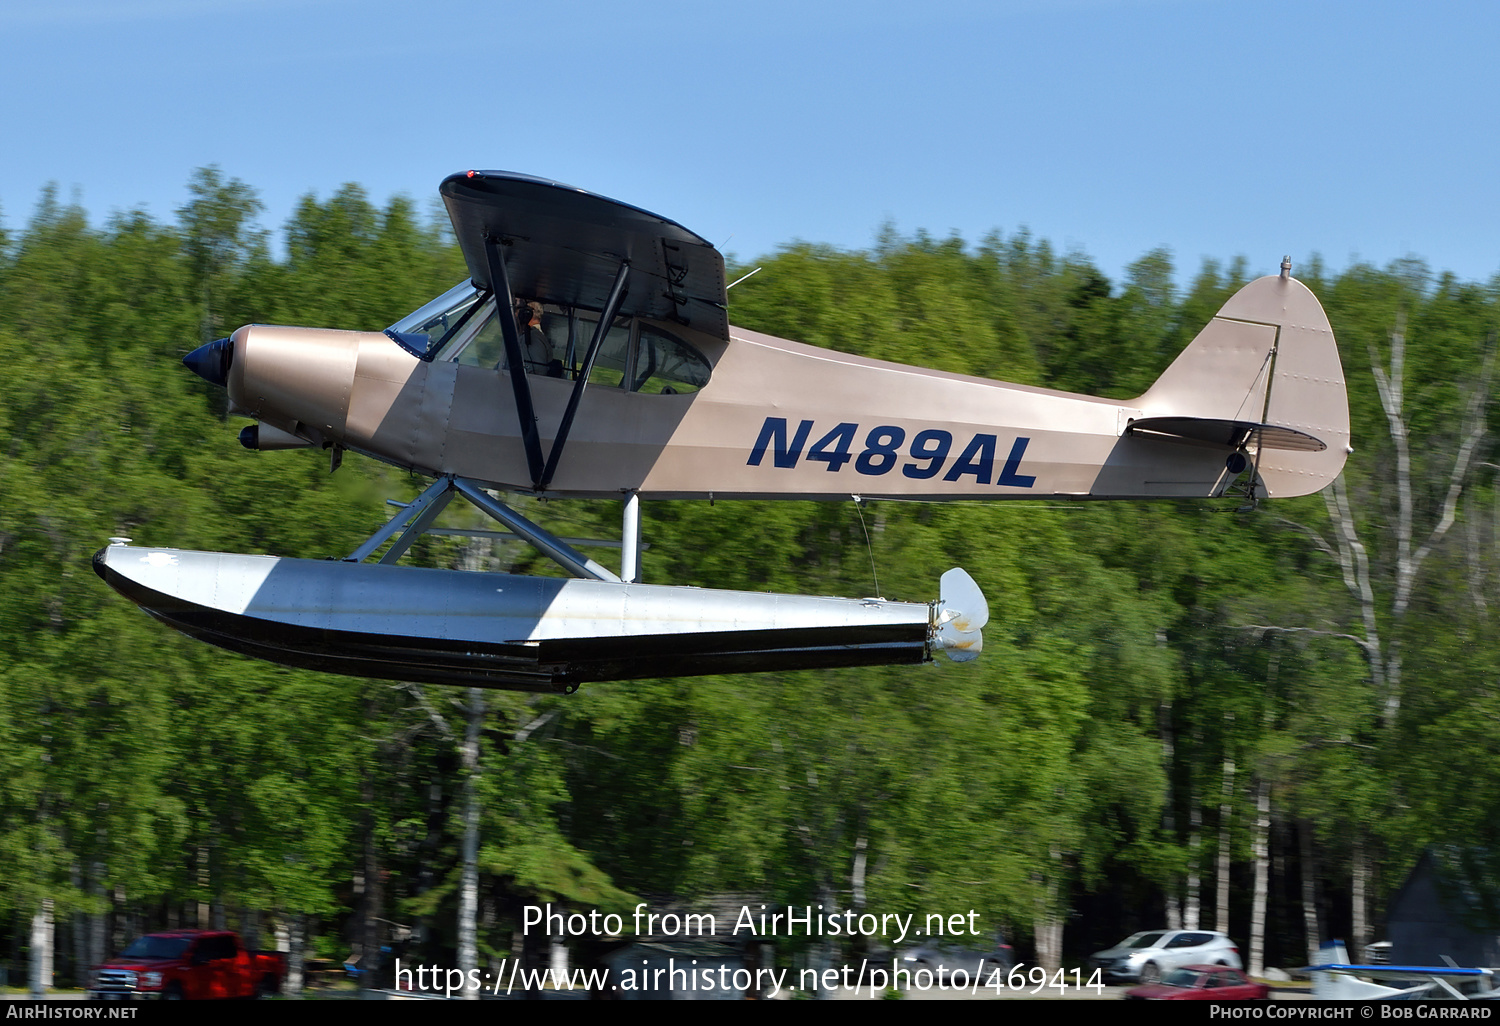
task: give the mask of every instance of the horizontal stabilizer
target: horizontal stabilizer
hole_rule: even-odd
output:
[[[1127,433],[1157,436],[1170,440],[1185,440],[1220,445],[1236,450],[1248,445],[1260,449],[1272,449],[1305,452],[1322,452],[1328,447],[1325,442],[1305,432],[1289,427],[1248,421],[1191,417],[1148,417],[1134,420],[1127,428]]]

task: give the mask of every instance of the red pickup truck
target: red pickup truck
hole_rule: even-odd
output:
[[[116,958],[93,969],[87,995],[92,1000],[175,999],[219,999],[250,998],[277,992],[285,973],[285,956],[276,952],[250,952],[243,947],[237,934],[227,931],[183,930],[147,934],[135,940]]]

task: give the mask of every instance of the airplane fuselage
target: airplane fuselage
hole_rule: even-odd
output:
[[[1123,402],[923,369],[848,355],[733,327],[727,343],[671,325],[654,325],[695,349],[711,372],[699,389],[685,394],[588,383],[555,475],[542,492],[553,496],[612,497],[634,492],[645,498],[905,497],[937,499],[1075,497],[1198,497],[1219,495],[1244,468],[1224,446],[1132,433],[1131,423],[1168,412],[1226,416],[1223,399],[1182,372],[1169,385]],[[458,475],[512,490],[535,490],[506,369],[414,355],[383,334],[249,325],[235,333],[227,386],[235,408],[305,443],[343,446],[421,473]],[[1321,307],[1299,282],[1266,277],[1240,293],[1249,306],[1279,307],[1258,317],[1220,317],[1210,324],[1219,372],[1238,378],[1229,414],[1262,418],[1274,347],[1299,341],[1284,320],[1286,303],[1301,304],[1300,331],[1328,334]],[[1303,404],[1302,428],[1339,447],[1335,454],[1266,453],[1281,474],[1269,494],[1298,494],[1320,488],[1337,473],[1348,438],[1347,408]],[[575,383],[569,377],[526,372],[543,450],[553,444]],[[1326,391],[1343,399],[1336,351]],[[1287,373],[1282,392],[1304,376]]]

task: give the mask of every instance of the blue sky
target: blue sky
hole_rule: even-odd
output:
[[[401,192],[426,205],[444,175],[471,167],[517,170],[567,182],[665,214],[745,260],[797,239],[854,249],[870,247],[882,223],[975,241],[991,230],[1031,232],[1089,256],[1113,279],[1151,248],[1167,247],[1183,277],[1207,258],[1247,257],[1251,273],[1274,273],[1284,252],[1300,263],[1317,251],[1332,269],[1414,255],[1465,279],[1487,281],[1500,270],[1500,205],[1497,200],[1500,3],[1302,0],[932,0],[926,3],[704,2],[275,0],[14,0],[0,6],[0,141],[0,224],[21,228],[49,181],[98,220],[137,206],[166,221],[185,200],[190,171],[212,163],[260,191],[264,226],[278,231],[299,197],[359,182],[378,204]]]

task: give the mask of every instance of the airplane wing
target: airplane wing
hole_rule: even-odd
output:
[[[1377,1000],[1451,998],[1462,1000],[1477,998],[1494,999],[1500,992],[1494,986],[1495,970],[1483,968],[1350,964],[1339,961],[1304,967],[1303,971],[1311,975],[1313,983],[1312,993],[1315,998],[1331,1000]]]
[[[628,204],[556,182],[512,172],[473,170],[448,176],[439,187],[475,285],[491,288],[485,238],[500,240],[505,249],[506,276],[514,297],[603,311],[621,262],[630,264],[631,283],[619,313],[675,322],[728,341],[724,260],[709,242],[677,223]]]
[[[1459,980],[1489,978],[1496,970],[1481,968],[1418,966],[1397,966],[1391,965],[1330,963],[1303,967],[1302,972],[1341,972],[1372,976],[1394,980],[1428,980],[1439,978]]]

